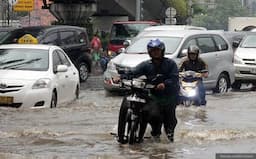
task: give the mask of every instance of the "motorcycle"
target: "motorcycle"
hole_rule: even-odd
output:
[[[199,86],[198,86],[200,78],[202,78],[202,73],[204,72],[199,73],[194,71],[184,71],[186,72],[181,72],[179,73],[180,81],[180,104],[184,105],[184,106],[188,107],[192,105],[200,106],[201,101],[199,91]]]
[[[143,112],[142,110],[145,105],[150,98],[151,90],[155,88],[155,85],[148,83],[146,78],[140,78],[133,78],[130,80],[125,79],[121,79],[121,86],[124,87],[128,88],[128,95],[125,96],[121,105],[119,113],[118,128],[118,142],[122,143],[123,144],[127,143],[131,144],[140,143],[144,135],[147,126],[147,122],[145,123],[142,118]]]

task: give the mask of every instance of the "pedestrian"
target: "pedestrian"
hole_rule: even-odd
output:
[[[94,69],[97,70],[100,65],[99,61],[100,63],[100,61],[102,49],[102,46],[101,41],[99,37],[98,32],[96,32],[93,37],[90,43],[92,51],[92,56]]]

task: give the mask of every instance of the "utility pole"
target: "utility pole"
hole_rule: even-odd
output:
[[[136,21],[138,21],[142,18],[140,18],[141,12],[141,2],[140,1],[142,0],[136,0]]]
[[[144,11],[143,6],[144,0],[136,0],[136,19],[135,17],[136,21],[139,21],[144,19],[143,13],[143,9]]]
[[[190,25],[191,25],[192,21],[192,11],[193,13],[192,8],[192,0],[188,0],[188,15],[187,24]]]

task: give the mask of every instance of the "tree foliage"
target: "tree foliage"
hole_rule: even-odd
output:
[[[192,20],[192,25],[200,26],[205,27],[208,29],[216,29],[227,30],[228,26],[228,19],[229,17],[248,16],[249,14],[249,12],[245,9],[247,8],[243,8],[240,1],[238,0],[224,0],[226,1],[220,0],[216,0],[216,7],[211,9],[208,9],[206,13],[199,13],[196,15],[194,15],[194,17]]]
[[[187,1],[185,0],[169,0],[170,6],[176,9],[177,14],[176,15],[177,24],[184,24],[186,20],[188,15],[187,6]]]

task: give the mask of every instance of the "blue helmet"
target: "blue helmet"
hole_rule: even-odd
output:
[[[150,40],[147,45],[147,49],[149,53],[151,50],[152,49],[157,48],[161,50],[164,57],[165,47],[165,46],[163,42],[158,39],[153,39],[155,40]]]

